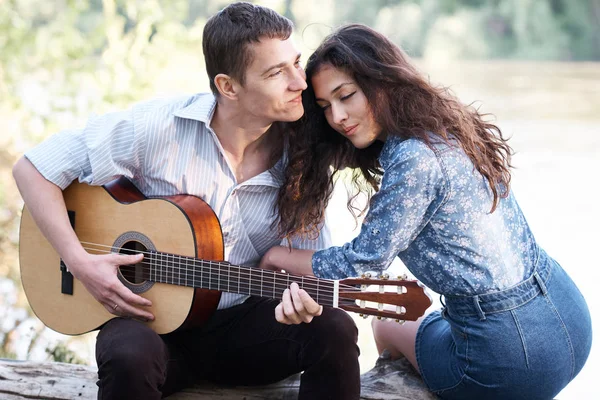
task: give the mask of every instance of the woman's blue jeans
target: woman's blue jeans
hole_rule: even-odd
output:
[[[445,297],[445,308],[426,317],[418,330],[416,346],[417,359],[424,381],[430,389],[444,399],[552,399],[577,375],[582,368],[590,352],[592,337],[591,319],[585,300],[571,279],[556,261],[541,250],[535,272],[529,279],[507,290],[471,297]]]

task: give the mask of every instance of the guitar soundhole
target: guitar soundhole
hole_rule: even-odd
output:
[[[122,276],[129,283],[137,285],[149,280],[149,272],[150,270],[147,262],[143,259],[141,262],[131,265],[124,265],[119,268]],[[127,241],[118,252],[122,254],[137,254],[141,252],[147,254],[148,249],[142,243],[135,241]]]

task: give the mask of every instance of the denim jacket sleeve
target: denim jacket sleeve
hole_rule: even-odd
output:
[[[433,214],[443,202],[447,188],[446,182],[441,165],[435,153],[424,143],[415,139],[403,140],[393,137],[388,139],[381,153],[380,162],[384,170],[384,174],[379,192],[372,197],[369,211],[362,225],[359,235],[352,241],[340,247],[334,247],[314,253],[312,260],[313,271],[317,277],[338,279],[350,276],[358,276],[367,271],[381,271],[387,268],[396,256],[408,247],[426,225]]]

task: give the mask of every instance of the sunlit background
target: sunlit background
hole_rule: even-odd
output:
[[[599,245],[600,213],[597,205],[600,158],[600,0],[257,0],[292,19],[296,25],[295,39],[306,58],[332,28],[344,22],[363,22],[381,31],[403,47],[432,82],[450,87],[465,103],[476,102],[482,111],[492,113],[504,132],[512,136],[512,146],[516,150],[513,189],[540,244],[571,274],[589,303],[598,333],[600,262],[595,252]],[[83,125],[89,116],[123,108],[152,97],[209,90],[201,48],[202,29],[207,18],[230,2],[215,0],[0,0],[0,358],[67,361],[94,364],[94,334],[68,338],[44,328],[31,312],[21,288],[18,259],[18,229],[22,202],[11,176],[11,167],[24,151],[59,130]],[[558,399],[597,398],[597,377],[600,370],[600,349],[595,342],[589,360],[581,374],[559,395]],[[354,221],[345,212],[345,191],[340,187],[333,198],[329,216],[337,245],[354,237]],[[361,370],[371,369],[377,356],[368,321],[360,320]],[[404,270],[399,262],[391,267],[395,273]]]

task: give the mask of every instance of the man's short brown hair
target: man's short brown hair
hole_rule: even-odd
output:
[[[227,74],[243,85],[245,81],[246,68],[253,62],[253,54],[248,45],[252,43],[256,43],[263,38],[277,38],[284,40],[289,38],[293,29],[293,22],[268,8],[245,2],[238,2],[229,5],[208,20],[203,30],[203,49],[207,73],[209,77],[211,90],[217,97],[218,91],[214,82],[215,76],[220,73]]]

